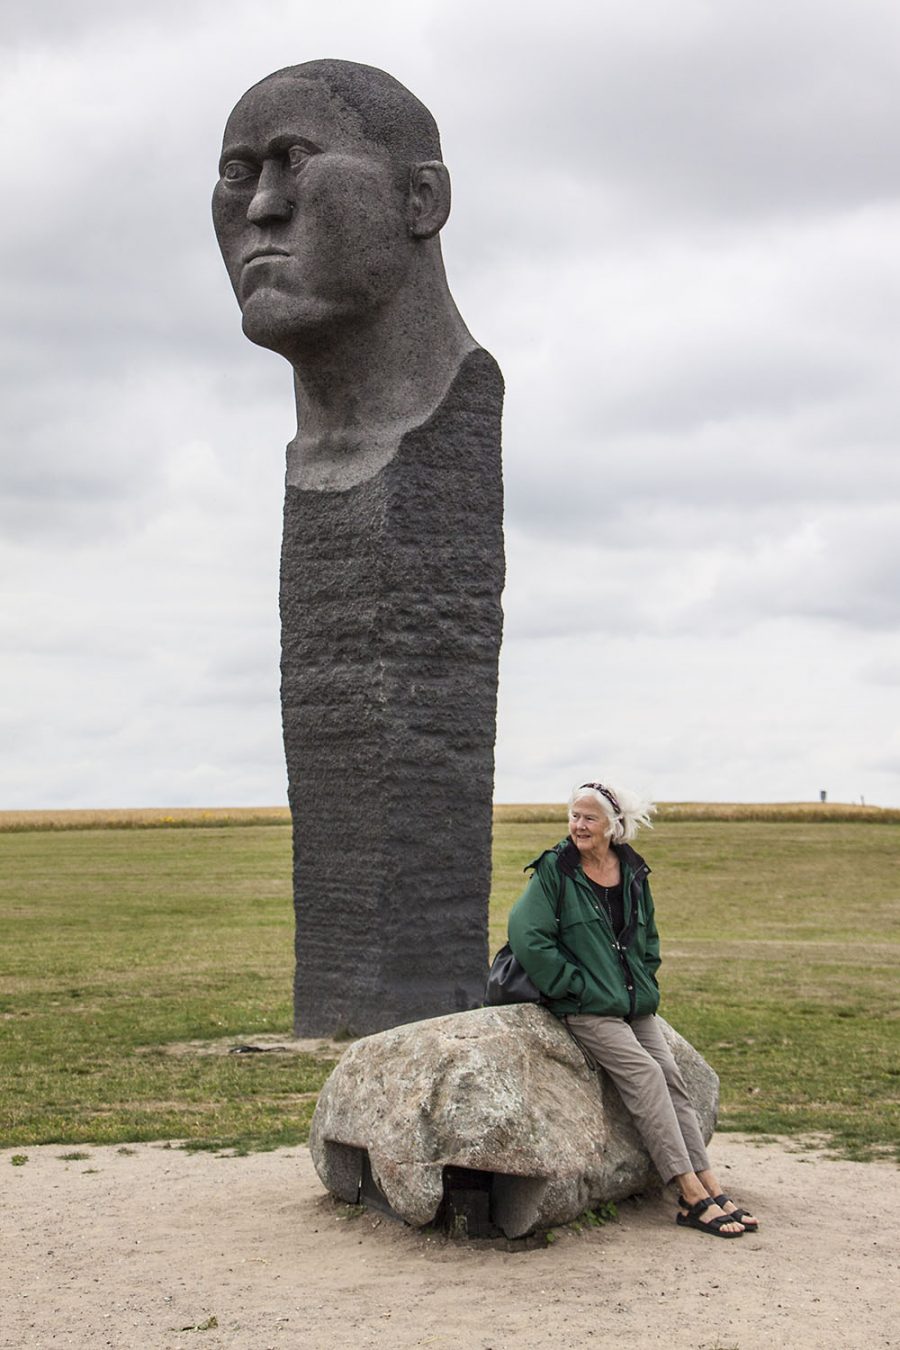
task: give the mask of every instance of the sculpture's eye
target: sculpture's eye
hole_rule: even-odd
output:
[[[257,177],[257,170],[253,165],[245,161],[233,160],[227,162],[223,167],[221,176],[226,181],[236,183],[249,181]]]
[[[287,150],[286,155],[288,165],[291,170],[297,171],[303,168],[306,163],[316,152],[314,148],[305,144],[298,143],[290,146]]]

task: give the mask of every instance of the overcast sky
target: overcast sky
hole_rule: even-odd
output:
[[[112,0],[6,0],[2,30],[3,274],[0,808],[282,803],[286,794],[279,716],[277,586],[285,444],[295,431],[290,366],[247,342],[210,226],[209,203],[226,114],[247,86],[278,67],[328,55],[379,65],[408,85],[436,114],[454,184],[454,209],[443,236],[449,283],[470,331],[501,363],[507,383],[504,441],[508,565],[495,794],[498,801],[558,800],[587,776],[629,783],[662,800],[856,800],[900,806],[900,378],[900,9],[894,0],[555,0],[554,5],[473,0],[253,0],[155,0],[151,6]]]

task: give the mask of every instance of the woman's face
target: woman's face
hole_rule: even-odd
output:
[[[593,797],[578,798],[569,809],[568,821],[570,834],[577,848],[582,852],[589,852],[605,842],[609,834],[609,818]]]

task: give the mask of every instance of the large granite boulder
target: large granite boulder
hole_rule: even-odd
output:
[[[405,1025],[361,1039],[349,1048],[323,1088],[313,1117],[310,1147],[317,1173],[328,1190],[351,1204],[359,1200],[361,1168],[367,1155],[372,1181],[394,1211],[413,1226],[434,1220],[444,1198],[444,1168],[463,1168],[489,1175],[491,1220],[508,1238],[572,1220],[587,1208],[626,1197],[659,1180],[616,1089],[605,1074],[593,1071],[563,1025],[546,1010],[533,1004],[478,1009]],[[705,1139],[712,1135],[717,1115],[718,1077],[696,1050],[660,1018],[659,1022],[685,1078]]]

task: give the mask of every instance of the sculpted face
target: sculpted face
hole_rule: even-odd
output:
[[[371,144],[362,133],[356,114],[330,95],[325,84],[279,74],[248,91],[231,114],[225,130],[219,180],[213,193],[213,217],[217,237],[243,316],[243,330],[250,340],[286,355],[323,326],[357,319],[384,304],[400,288],[410,269],[414,242],[409,228],[407,186],[383,147]]]

